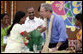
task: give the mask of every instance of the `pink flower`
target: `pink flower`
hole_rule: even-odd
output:
[[[55,14],[56,13],[58,15],[65,15],[64,5],[64,1],[54,1],[56,2],[52,3],[52,8]]]

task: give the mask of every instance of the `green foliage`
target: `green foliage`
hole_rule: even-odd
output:
[[[37,50],[40,50],[42,46],[43,41],[44,43],[44,38],[42,37],[40,32],[37,30],[32,31],[29,35],[30,39],[30,40],[28,44],[27,43],[27,47],[31,50],[29,51],[33,51],[33,45],[37,45]]]

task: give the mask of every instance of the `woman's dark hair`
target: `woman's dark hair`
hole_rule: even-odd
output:
[[[7,32],[7,37],[9,35],[11,30],[12,30],[12,28],[14,25],[15,24],[20,22],[20,19],[24,17],[25,16],[25,12],[21,11],[17,11],[19,12],[16,12],[13,22],[13,23],[10,28],[9,28]]]
[[[82,23],[82,14],[78,14],[74,17]]]
[[[10,16],[6,13],[2,13],[4,14],[1,14],[1,21],[5,15],[6,15]]]
[[[40,12],[40,5],[38,8],[38,12]]]

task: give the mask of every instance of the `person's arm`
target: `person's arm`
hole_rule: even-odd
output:
[[[46,30],[46,27],[44,27],[39,30],[40,32],[41,33]]]
[[[82,44],[78,39],[77,42],[77,47],[76,51],[80,51],[82,46]]]
[[[82,44],[82,34],[81,37],[79,39]]]
[[[58,51],[59,47],[64,43],[62,42],[58,42],[58,45],[57,43],[56,47],[49,49],[50,52]]]
[[[30,34],[25,31],[20,33],[23,37],[26,37],[26,39],[30,40],[30,37],[28,35]]]
[[[48,28],[44,27],[41,25],[42,26],[38,26],[37,28],[40,32],[41,33],[47,29]]]
[[[61,18],[58,22],[58,30],[60,35],[59,36],[59,41],[56,47],[59,46],[59,47],[63,44],[64,40],[65,42],[68,37],[66,31],[66,26],[63,19]]]
[[[44,32],[47,28],[46,28],[44,20],[40,19],[39,22],[40,26],[37,27],[37,28],[40,32],[40,33]]]
[[[28,37],[29,33],[28,33],[25,31],[20,34],[23,35],[23,37]]]
[[[82,46],[82,35],[77,41],[77,48],[81,48]]]
[[[58,43],[55,48],[56,48],[56,50],[60,49],[58,48],[64,43],[62,42],[58,42]]]
[[[64,23],[64,20],[62,19],[58,20],[57,19],[57,24],[56,24],[58,31],[60,35],[59,36],[59,40],[56,46],[56,47],[53,48],[52,51],[57,51],[61,45],[62,45],[65,40],[66,42],[67,37],[68,39],[66,32],[66,27]]]

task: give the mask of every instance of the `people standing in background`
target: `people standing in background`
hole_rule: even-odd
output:
[[[13,23],[10,28],[9,28],[7,32],[8,40],[5,50],[5,53],[21,53],[23,49],[22,49],[24,46],[23,37],[25,36],[21,36],[21,34],[20,33],[25,31],[25,30],[22,26],[22,25],[25,21],[25,17],[26,19],[25,14],[25,13],[21,11],[17,11],[19,12],[16,12],[15,19],[14,17]],[[26,37],[28,34],[27,32],[27,34]]]
[[[24,24],[25,30],[28,32],[34,31],[36,29],[42,30],[41,35],[45,29],[44,20],[43,20],[40,18],[35,17],[35,9],[32,7],[28,7],[27,10],[27,16],[26,20]],[[43,30],[43,28],[44,28],[44,29]],[[35,35],[35,34],[34,33],[34,35]],[[42,34],[42,36],[43,36],[43,35]]]
[[[2,49],[2,51],[4,51],[7,42],[6,39],[7,39],[7,31],[9,29],[10,25],[9,25],[9,15],[6,13],[1,14],[1,49]],[[3,38],[5,38],[3,39]],[[4,39],[5,39],[5,40]]]
[[[77,50],[80,50],[82,47],[82,14],[77,14],[75,17],[75,25],[78,26],[79,26],[80,31],[76,34],[77,40]]]
[[[23,39],[26,37],[26,38],[30,38],[30,42],[32,38],[28,36],[30,34],[28,32],[26,32],[25,27],[22,24],[24,24],[25,20],[26,20],[26,15],[25,15],[25,12],[19,11],[18,12],[17,11],[14,20],[13,20],[13,23],[10,28],[8,29],[8,31],[7,30],[8,42],[7,42],[7,45],[5,49],[5,53],[23,53],[23,52],[25,53],[25,52],[29,52],[29,50],[28,51],[25,50],[24,40]],[[39,33],[39,34],[43,32],[43,30],[46,30],[42,28],[41,30],[36,30],[38,34]],[[36,38],[37,36],[40,37],[41,40],[42,37],[40,37],[41,35],[35,35],[35,31],[32,31],[32,34],[35,35]],[[42,44],[40,43],[42,41],[40,40],[39,44]],[[28,30],[29,28],[27,28]],[[36,40],[38,40],[38,38]],[[35,42],[35,41],[32,41]],[[34,34],[33,33],[34,32]],[[31,42],[32,43],[32,42]],[[37,42],[36,42],[37,43]],[[30,45],[29,45],[30,46]],[[28,49],[28,48],[27,48]]]
[[[41,16],[40,9],[40,5],[38,9],[39,17],[40,19],[44,20],[43,16]]]
[[[28,15],[24,24],[24,28],[25,27],[27,32],[33,31],[33,30],[38,28],[39,27],[46,27],[44,25],[44,21],[42,19],[35,17],[35,11],[33,7],[28,7],[27,10],[27,15]],[[29,29],[28,30],[28,28],[29,28]]]

